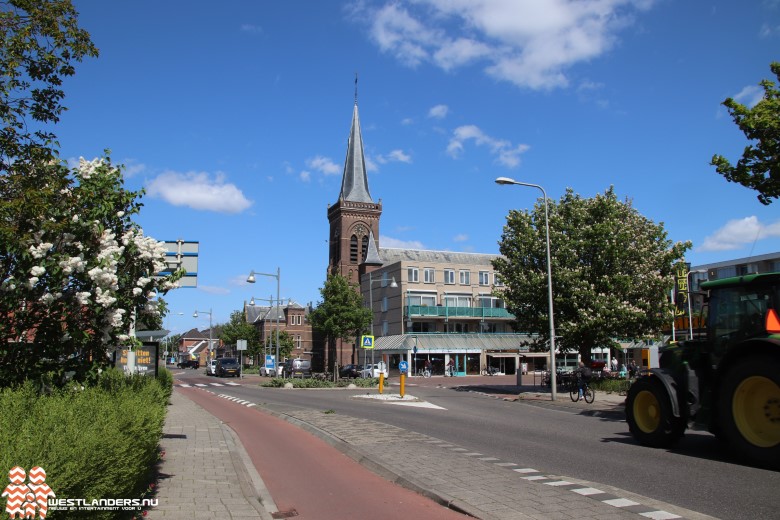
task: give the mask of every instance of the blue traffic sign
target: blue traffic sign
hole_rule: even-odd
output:
[[[274,369],[275,367],[275,356],[271,355],[266,355],[265,358],[265,367],[268,369]]]
[[[406,361],[400,361],[399,364],[399,371],[403,373],[409,372],[408,371],[408,362]]]

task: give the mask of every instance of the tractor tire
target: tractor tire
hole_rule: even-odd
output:
[[[626,418],[631,432],[637,441],[643,445],[658,448],[667,448],[673,446],[682,436],[686,427],[686,421],[681,417],[675,417],[672,413],[670,397],[664,386],[650,377],[643,377],[634,382],[629,389],[626,404]]]
[[[719,394],[718,410],[719,430],[722,436],[736,453],[755,465],[772,469],[780,469],[780,360],[767,356],[754,356],[740,361],[726,373]]]

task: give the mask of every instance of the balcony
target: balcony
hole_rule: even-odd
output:
[[[514,315],[510,313],[504,308],[480,307],[463,307],[441,306],[407,306],[407,317],[438,317],[447,318],[451,317],[468,318],[492,318],[515,319]]]

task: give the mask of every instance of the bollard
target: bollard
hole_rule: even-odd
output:
[[[380,372],[379,379],[379,394],[382,394],[383,392],[384,380],[384,373],[382,372]]]
[[[407,373],[403,372],[400,375],[400,397],[403,398],[405,394],[405,384],[406,374]]]

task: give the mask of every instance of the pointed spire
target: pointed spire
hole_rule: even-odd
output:
[[[379,255],[378,250],[374,237],[373,231],[369,231],[369,235],[368,250],[363,264],[376,265],[382,265],[383,261]]]
[[[355,106],[354,104],[352,123],[344,168],[340,198],[348,201],[373,203],[368,187],[368,183],[363,150],[363,145],[358,112],[357,97],[357,76],[356,79]]]

